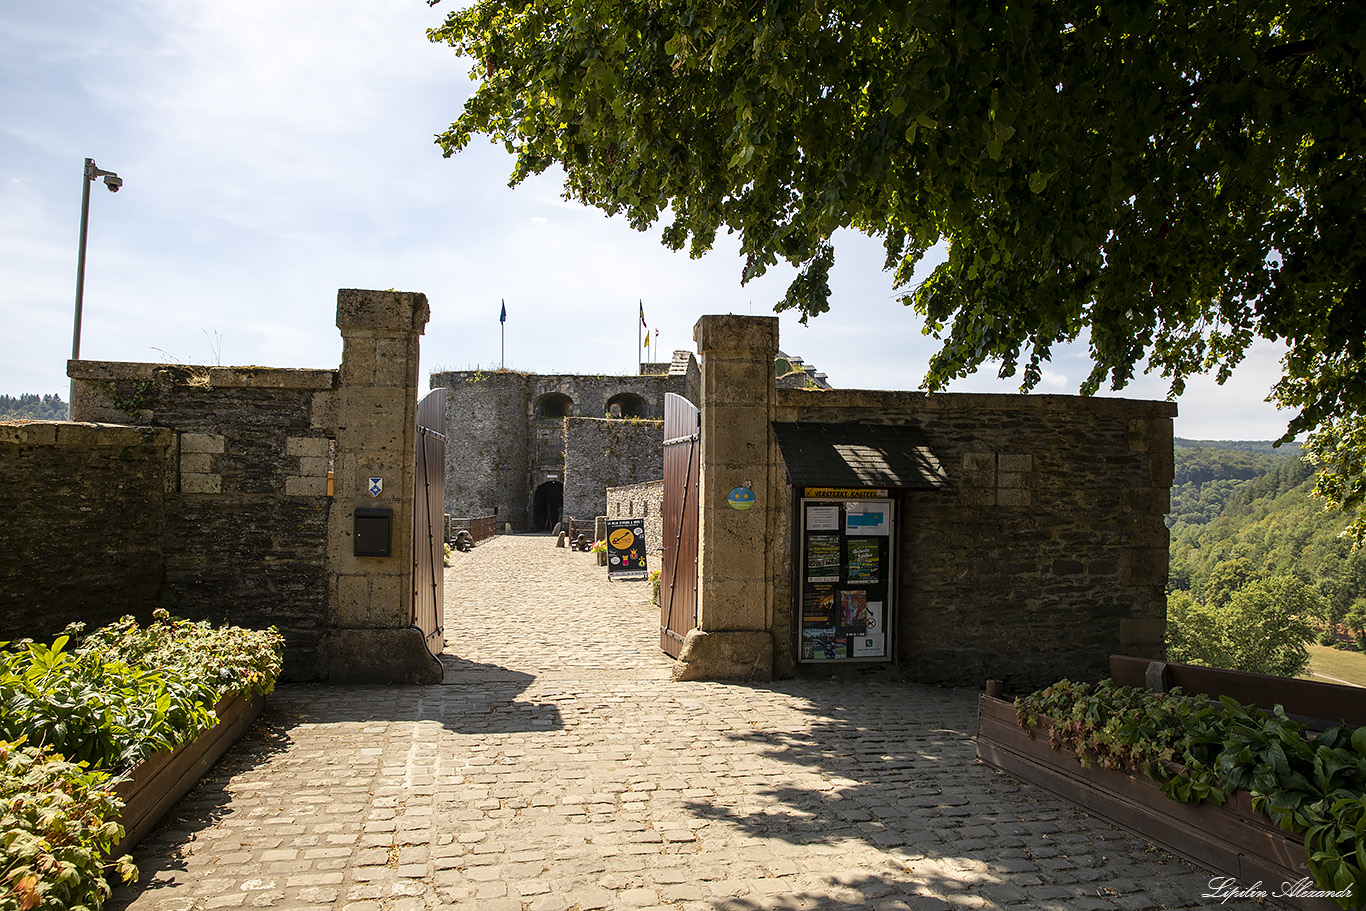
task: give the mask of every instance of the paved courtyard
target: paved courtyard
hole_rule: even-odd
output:
[[[592,556],[555,548],[550,537],[493,538],[469,554],[455,554],[446,578],[446,681],[427,688],[280,686],[259,722],[136,853],[143,881],[117,890],[111,907],[151,911],[258,907],[360,911],[556,911],[653,908],[693,911],[994,908],[1061,909],[1234,908],[1203,897],[1211,876],[974,761],[974,692],[906,686],[870,674],[749,686],[669,681],[670,660],[658,650],[658,618],[646,583],[608,583]]]

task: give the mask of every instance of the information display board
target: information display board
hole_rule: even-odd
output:
[[[647,579],[648,575],[643,520],[639,518],[609,519],[606,523],[608,566],[608,579],[624,580]]]
[[[892,548],[895,540],[893,500],[883,497],[829,499],[820,496],[801,499],[800,559],[801,563],[798,660],[803,663],[842,661],[890,661],[892,657],[890,630],[895,590]]]

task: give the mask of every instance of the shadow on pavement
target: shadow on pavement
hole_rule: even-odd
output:
[[[294,715],[273,705],[268,696],[266,706],[256,721],[204,776],[200,781],[130,853],[139,869],[138,882],[116,886],[105,908],[109,911],[118,911],[141,895],[173,887],[188,878],[186,858],[193,853],[196,833],[213,826],[229,814],[233,795],[232,783],[235,776],[251,770],[290,749],[294,742],[289,733],[298,722]]]
[[[534,675],[493,664],[483,664],[443,654],[444,683],[430,686],[390,686],[378,685],[331,687],[324,684],[293,684],[280,686],[271,698],[279,708],[293,712],[297,724],[323,724],[377,722],[436,722],[450,732],[465,734],[556,731],[564,726],[557,704],[520,700],[519,696],[538,678]]]
[[[1032,900],[1046,906],[1102,908],[1199,907],[1208,876],[1135,837],[1087,816],[1062,801],[983,766],[975,759],[975,699],[964,692],[897,683],[841,679],[753,686],[753,690],[799,697],[810,724],[782,730],[749,716],[723,736],[786,769],[752,785],[761,802],[749,806],[698,797],[685,803],[691,813],[751,837],[844,851],[857,842],[886,854],[887,872],[788,896],[732,898],[717,905],[718,911],[761,909],[834,909],[872,906],[890,894],[894,903],[910,882],[938,894],[989,905]],[[915,909],[949,907],[936,898],[917,896],[908,905]]]

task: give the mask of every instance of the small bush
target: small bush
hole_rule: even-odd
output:
[[[117,660],[199,680],[214,702],[231,692],[252,696],[271,692],[283,666],[283,638],[275,629],[253,630],[230,626],[215,627],[207,622],[173,618],[165,610],[157,610],[152,623],[142,629],[131,616],[95,631],[81,642],[79,652],[102,654],[106,660]]]
[[[249,696],[271,692],[282,667],[283,639],[276,630],[257,631],[178,620],[159,610],[145,629],[128,617],[97,631],[71,649],[78,625],[49,645],[27,641],[0,644],[0,847],[4,850],[0,881],[0,911],[98,911],[110,891],[105,879],[105,857],[124,833],[113,819],[123,806],[111,789],[114,781],[150,755],[190,741],[218,721],[212,709],[222,697],[233,692]],[[126,881],[137,875],[129,857],[109,865]]]
[[[32,642],[0,653],[0,739],[26,742],[102,769],[128,769],[159,750],[171,748],[215,723],[208,691],[196,681],[105,658],[97,652],[80,653],[67,650],[68,637],[61,636],[50,646]]]
[[[1064,680],[1015,702],[1020,725],[1031,730],[1046,717],[1050,720],[1050,744],[1070,748],[1086,764],[1145,772],[1175,801],[1194,804],[1206,799],[1221,803],[1238,790],[1249,792],[1253,804],[1285,832],[1303,836],[1308,864],[1319,889],[1350,892],[1342,907],[1360,907],[1366,897],[1366,853],[1358,849],[1366,829],[1366,727],[1353,730],[1339,724],[1315,735],[1276,706],[1271,713],[1249,708],[1223,695],[1215,705],[1206,699],[1183,696],[1176,690],[1161,695],[1104,681],[1096,686]]]
[[[74,649],[67,649],[71,636],[61,636],[50,646],[32,642],[7,644],[0,652],[0,738],[47,748],[72,759],[111,771],[127,770],[158,751],[175,748],[218,722],[212,708],[226,694],[236,692],[252,695],[270,692],[282,666],[282,639],[276,631],[253,631],[171,618],[165,611],[158,611],[153,622],[143,629],[129,616],[95,632]]]
[[[3,850],[0,878],[0,911],[57,911],[99,908],[112,891],[107,883],[105,857],[123,835],[123,828],[112,820],[122,805],[105,786],[107,775],[34,748],[0,741],[0,846]],[[112,873],[126,882],[134,880],[138,872],[126,854],[110,865]]]

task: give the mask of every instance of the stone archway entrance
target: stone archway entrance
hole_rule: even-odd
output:
[[[563,483],[559,481],[546,481],[537,487],[533,496],[531,530],[535,532],[551,531],[561,518],[564,492]]]

